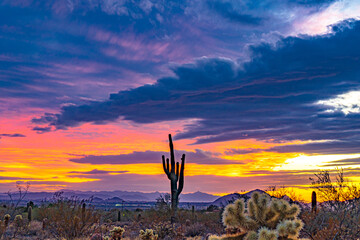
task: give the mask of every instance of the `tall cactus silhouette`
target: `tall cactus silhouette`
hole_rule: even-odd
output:
[[[316,214],[317,208],[317,198],[316,193],[314,190],[312,193],[312,212],[315,212]]]
[[[169,134],[170,159],[170,167],[169,164],[169,158],[166,158],[166,163],[165,161],[165,157],[163,154],[162,158],[162,162],[164,171],[170,181],[171,187],[171,206],[173,213],[173,217],[175,216],[177,209],[179,198],[179,196],[183,189],[184,183],[184,176],[185,158],[185,154],[182,155],[181,160],[181,166],[179,166],[179,162],[175,162],[174,148],[173,145],[171,134]]]

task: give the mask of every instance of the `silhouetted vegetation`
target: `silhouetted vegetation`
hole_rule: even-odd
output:
[[[170,166],[169,163],[169,158],[166,158],[166,164],[165,161],[165,157],[163,154],[162,158],[162,162],[164,171],[170,181],[171,185],[171,197],[172,223],[175,219],[176,217],[177,207],[178,209],[179,196],[181,193],[183,189],[184,183],[184,176],[185,158],[185,154],[182,155],[181,160],[181,166],[179,166],[179,162],[175,162],[175,157],[173,144],[171,134],[169,134],[170,159]]]

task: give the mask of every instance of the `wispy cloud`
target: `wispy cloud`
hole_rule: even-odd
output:
[[[3,137],[11,137],[13,138],[16,137],[14,138],[19,137],[27,137],[25,135],[18,133],[7,134],[3,133],[4,134],[0,134],[0,138]]]
[[[82,158],[73,158],[69,160],[77,163],[100,164],[132,164],[155,163],[161,163],[161,156],[163,155],[167,156],[169,154],[167,152],[163,152],[151,151],[149,150],[144,152],[134,152],[127,154],[113,155],[93,156],[95,155],[80,157]],[[210,152],[208,152],[197,149],[195,152],[183,151],[176,151],[176,155],[179,160],[182,154],[186,154],[186,163],[194,163],[204,165],[212,165],[235,164],[243,164],[243,162],[239,161],[223,159]]]

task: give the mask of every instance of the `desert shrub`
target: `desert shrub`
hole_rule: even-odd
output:
[[[139,236],[140,240],[156,240],[158,239],[158,235],[154,233],[155,232],[151,229],[147,229],[144,231],[145,230],[140,230],[140,232]]]
[[[360,234],[360,187],[345,178],[342,170],[337,170],[336,175],[336,180],[333,182],[328,171],[321,171],[316,174],[314,178],[310,178],[312,185],[323,202],[318,204],[318,210],[312,214],[310,209],[306,209],[300,216],[305,224],[303,231],[305,236],[315,240],[319,239],[331,239],[335,240],[346,239],[357,239]]]
[[[303,224],[301,220],[297,218],[300,211],[299,205],[294,204],[290,204],[284,200],[276,199],[271,199],[268,195],[255,192],[247,203],[247,208],[243,199],[238,199],[232,204],[227,205],[223,213],[223,223],[228,228],[238,229],[239,233],[231,236],[220,236],[222,237],[213,236],[209,239],[244,239],[248,240],[265,239],[279,239],[283,240],[288,239],[297,239],[302,228]]]
[[[198,223],[191,224],[185,227],[185,234],[183,234],[187,237],[190,237],[203,236],[207,233],[207,229],[205,225],[197,222]]]
[[[78,199],[74,198],[67,199],[62,197],[60,194],[55,195],[50,204],[44,205],[39,209],[39,215],[41,219],[46,219],[44,226],[44,230],[45,230],[52,236],[56,238],[74,239],[79,237],[88,236],[93,232],[96,225],[99,221],[99,215],[92,206],[85,206],[83,201],[79,201]]]
[[[159,239],[175,239],[177,235],[177,233],[174,224],[172,224],[169,222],[164,222],[162,223],[155,223],[152,227],[158,236]]]

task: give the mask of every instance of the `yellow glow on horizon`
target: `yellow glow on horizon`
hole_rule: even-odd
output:
[[[278,171],[281,170],[315,170],[320,168],[318,167],[332,168],[336,168],[336,166],[332,167],[325,166],[328,164],[334,161],[345,159],[349,159],[358,158],[360,157],[360,154],[334,154],[332,155],[311,155],[313,156],[306,155],[302,155],[298,157],[295,158],[287,159],[282,166],[276,167],[272,170]]]

